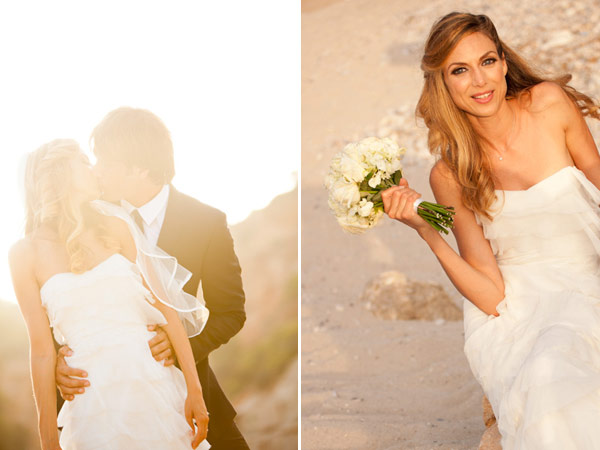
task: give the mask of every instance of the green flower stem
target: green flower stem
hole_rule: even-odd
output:
[[[448,214],[448,212],[442,205],[434,204],[427,202],[422,202],[417,209],[417,213],[437,231],[448,235],[448,228],[453,228],[453,223],[452,214]],[[444,211],[439,213],[438,211]]]
[[[430,205],[424,205],[424,208],[436,214],[439,214],[446,217],[451,217],[456,213],[453,211],[449,211],[449,210],[431,207]]]
[[[444,228],[439,225],[435,222],[431,221],[427,221],[437,232],[442,231],[446,233],[447,235],[447,233],[444,229]]]
[[[439,220],[439,217],[436,216],[426,212],[427,211],[418,210],[417,213],[422,217],[431,219],[435,221]]]
[[[421,205],[428,209],[442,214],[451,215],[455,214],[452,207],[452,209],[435,204],[434,204],[427,202],[422,202]]]

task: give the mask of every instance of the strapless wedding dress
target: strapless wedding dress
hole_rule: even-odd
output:
[[[600,191],[575,167],[567,166],[525,191],[497,191],[494,220],[478,219],[491,246],[505,282],[505,297],[496,308],[500,316],[487,315],[465,299],[464,305],[465,352],[473,373],[489,399],[497,419],[503,449],[578,449],[600,449],[600,209]]]
[[[148,343],[155,333],[147,331],[147,324],[166,324],[164,316],[148,302],[151,293],[144,287],[138,267],[120,254],[115,254],[90,270],[81,274],[61,273],[54,275],[42,286],[40,294],[57,342],[70,345],[74,353],[66,359],[70,366],[88,371],[90,385],[84,393],[65,403],[58,416],[58,425],[63,427],[59,442],[63,450],[191,449],[191,430],[184,417],[184,403],[187,395],[185,382],[182,372],[174,366],[165,367],[152,358]],[[198,448],[207,450],[211,446],[204,440]]]

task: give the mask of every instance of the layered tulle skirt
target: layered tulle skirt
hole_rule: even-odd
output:
[[[186,396],[186,385],[182,372],[174,366],[166,367],[155,361],[151,355],[148,345],[151,334],[142,329],[137,336],[122,336],[119,344],[97,346],[93,352],[75,351],[74,357],[67,358],[69,366],[85,369],[88,373],[90,385],[83,394],[77,395],[73,401],[65,403],[58,416],[58,424],[62,429],[60,441],[63,450],[122,449],[190,449],[192,440],[191,429],[185,420],[184,407]]]
[[[69,366],[87,371],[90,384],[83,394],[76,395],[74,400],[65,403],[58,415],[58,424],[62,429],[60,440],[62,450],[191,450],[192,431],[185,418],[184,409],[187,391],[183,373],[174,366],[166,367],[152,358],[148,342],[155,334],[147,330],[147,324],[166,324],[164,316],[152,305],[149,291],[142,285],[137,267],[120,254],[115,254],[89,271],[80,274],[66,273],[53,276],[42,287],[40,293],[57,341],[62,344],[68,343],[73,351],[73,356],[65,358]],[[206,449],[211,446],[205,441],[197,448]]]

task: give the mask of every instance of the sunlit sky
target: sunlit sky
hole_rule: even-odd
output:
[[[0,276],[0,299],[15,301],[6,256],[11,245],[22,236],[23,216],[22,174],[26,153],[55,138],[75,138],[89,155],[88,137],[91,131],[108,111],[124,105],[149,109],[160,117],[171,131],[175,151],[176,173],[173,183],[176,188],[227,213],[230,225],[243,220],[251,211],[265,207],[274,197],[293,188],[296,182],[300,156],[300,2],[288,0],[228,1],[94,1],[16,1],[0,3],[0,179],[4,213],[0,222]]]

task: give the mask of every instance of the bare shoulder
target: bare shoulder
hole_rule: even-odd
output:
[[[14,288],[20,305],[28,304],[27,305],[36,304],[36,295],[39,291],[38,280],[36,275],[38,267],[37,264],[40,260],[38,257],[38,249],[35,240],[29,237],[25,237],[13,244],[10,249],[8,257],[10,270]]]
[[[32,268],[35,260],[36,250],[36,246],[32,239],[28,237],[24,237],[13,244],[9,250],[9,263],[11,267],[11,270],[19,269]]]
[[[560,109],[570,107],[572,102],[562,87],[557,83],[549,81],[545,81],[534,86],[530,89],[531,101],[528,109],[533,113],[544,112],[552,108],[556,108]]]
[[[443,160],[440,160],[432,167],[429,178],[430,185],[436,198],[443,193],[452,194],[459,193],[459,186],[451,170]]]

